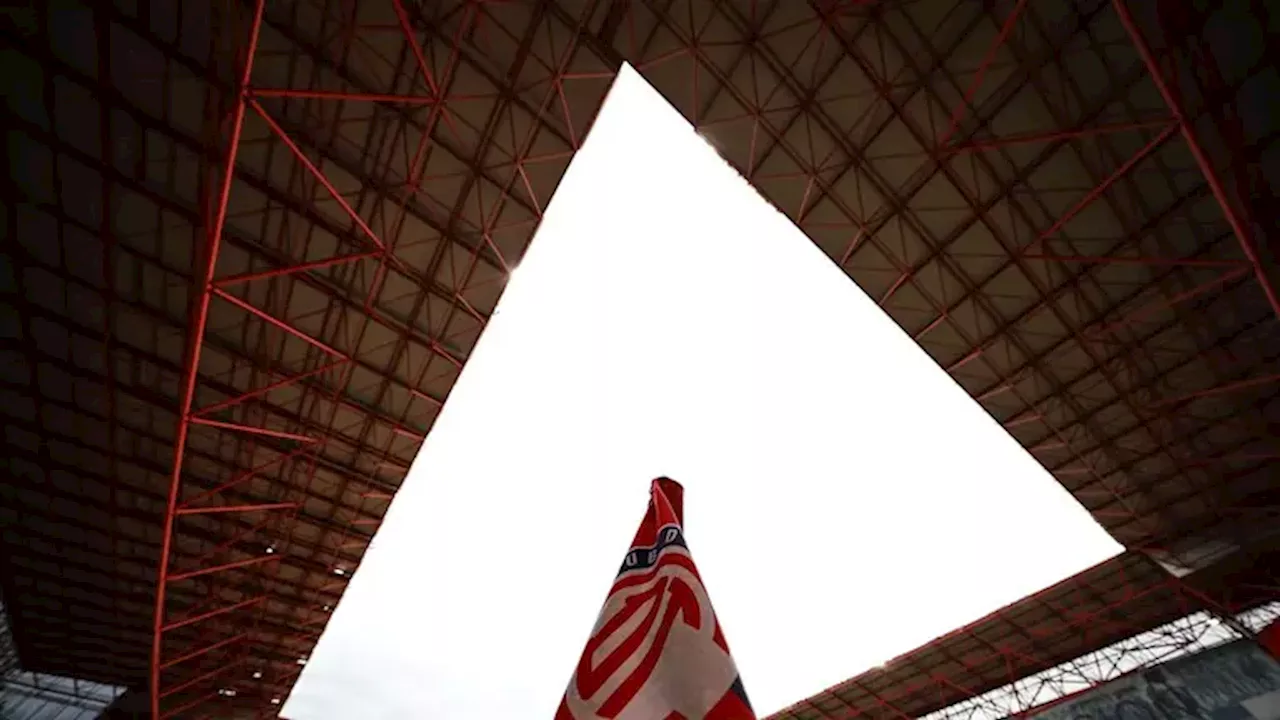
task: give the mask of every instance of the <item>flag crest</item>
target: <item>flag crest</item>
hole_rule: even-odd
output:
[[[652,483],[649,507],[615,580],[554,720],[756,720],[700,577],[690,555],[683,534],[683,488],[676,482],[663,477]]]

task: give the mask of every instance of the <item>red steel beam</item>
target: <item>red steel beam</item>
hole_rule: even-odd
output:
[[[257,604],[267,599],[267,595],[261,595],[243,601],[168,623],[161,629],[166,632],[193,624],[247,607]]]
[[[1169,124],[1158,134],[1119,168],[1094,188],[1074,206],[1055,221],[1049,228],[1042,232],[1030,246],[1031,248],[1060,231],[1070,220],[1105,193],[1110,186],[1124,177],[1142,160],[1174,135],[1178,128],[1177,124]]]
[[[989,151],[1017,145],[1053,142],[1062,140],[1075,139],[1159,127],[1166,127],[1174,122],[1167,118],[1152,121],[1106,124],[1067,130],[1030,133],[971,141],[942,148],[941,155],[950,155]]]
[[[333,266],[375,257],[381,254],[376,251],[341,256],[264,271],[231,276],[217,280],[215,286],[221,288],[256,280],[260,280]]]
[[[439,98],[441,92],[429,67],[422,48],[418,42],[410,20],[400,0],[392,0],[393,9],[396,15],[401,30],[409,45],[424,81],[431,90],[430,98]],[[456,43],[452,47],[455,58],[458,48]],[[464,14],[464,21],[458,26],[463,28],[466,24]],[[448,76],[450,72],[446,71],[444,75]]]
[[[989,68],[994,62],[996,54],[1008,38],[1027,4],[1027,0],[1020,0],[1003,24],[999,33],[985,55],[962,99],[952,110],[947,128],[939,138],[936,144],[938,148],[944,148],[956,132],[970,104],[981,85]]]
[[[1246,264],[1241,261],[1151,256],[1100,256],[1045,254],[1041,253],[1025,253],[1021,256],[1028,259],[1098,264],[1198,267],[1221,267],[1232,268],[1239,267]]]
[[[246,95],[244,102],[259,115],[271,130],[290,151],[302,166],[322,185],[368,239],[381,251],[385,252],[386,248],[382,240],[354,210],[339,191],[333,185],[319,168],[306,155],[288,134],[258,102],[250,96]]]
[[[288,377],[274,383],[206,407],[196,411],[196,415],[208,415],[238,404],[252,398],[257,397],[288,386],[307,378],[315,376],[336,368],[349,361],[340,359],[334,362],[306,372]]]
[[[181,507],[189,507],[201,500],[206,499],[251,479],[263,471],[273,466],[296,458],[312,450],[308,447],[303,447],[286,454],[282,454],[248,470],[241,472],[228,481],[212,488],[186,500]]]
[[[300,505],[296,502],[262,502],[255,505],[215,505],[203,507],[180,507],[174,510],[174,515],[204,515],[210,512],[258,512],[264,510],[297,510]]]
[[[317,438],[289,432],[272,430],[265,428],[240,424],[206,419],[192,414],[188,410],[186,420],[188,424],[195,424],[225,430],[261,435],[305,443],[318,443]]]
[[[281,321],[247,302],[216,287],[211,285],[210,293],[252,314],[273,326],[335,357],[350,359],[347,355]]]
[[[375,299],[380,291],[386,275],[388,261],[400,265],[399,258],[393,254],[393,249],[407,216],[409,199],[418,194],[422,181],[421,175],[434,132],[441,118],[446,116],[446,101],[433,104],[424,123],[424,129],[409,165],[405,187],[410,192],[404,193],[397,204],[396,218],[392,225],[392,241],[387,246],[388,250],[380,258],[368,291],[365,302],[366,313],[372,311]],[[424,80],[431,90],[431,97],[438,99],[442,92],[426,62],[424,52],[400,0],[393,0],[393,7],[406,42],[414,56]],[[451,82],[460,53],[460,42],[471,8],[467,7],[452,39],[450,52],[443,74],[446,83]],[[465,303],[460,291],[453,297]],[[479,316],[467,302],[465,306],[472,309],[473,315]]]
[[[1117,15],[1146,66],[1152,79],[1174,118],[1186,144],[1200,169],[1214,197],[1220,206],[1246,257],[1253,266],[1255,276],[1276,316],[1280,320],[1280,298],[1263,268],[1261,258],[1255,246],[1251,223],[1246,220],[1231,199],[1202,146],[1193,125],[1189,121],[1177,94],[1168,83],[1159,64],[1133,19],[1123,0],[1113,0],[1112,4]]]
[[[280,560],[282,556],[281,554],[271,554],[199,569],[176,574],[170,574],[167,579],[169,583],[239,568],[247,567]]]
[[[335,101],[376,102],[396,103],[410,105],[422,105],[436,103],[436,98],[429,96],[382,94],[319,90],[272,88],[264,88],[254,87],[251,92],[255,97],[276,98],[312,99]]]
[[[169,565],[187,441],[205,331],[207,324],[222,233],[225,224],[236,160],[245,118],[247,98],[244,93],[250,79],[265,7],[265,0],[256,0],[244,65],[239,81],[233,114],[230,140],[213,217],[207,236],[206,268],[191,329],[183,393],[175,436],[173,466],[169,482],[169,490],[161,546],[153,620],[153,635],[150,662],[151,717],[162,718],[160,701],[163,645],[163,634],[173,626],[165,624],[165,604]]]
[[[242,525],[236,534],[195,558],[190,564],[194,567],[202,567],[209,559],[227,551],[239,542],[245,541],[248,537],[261,530],[269,523],[272,518],[265,514],[255,525]],[[262,543],[268,547],[272,547],[269,543]]]

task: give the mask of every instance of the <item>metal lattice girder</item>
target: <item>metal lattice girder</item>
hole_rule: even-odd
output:
[[[331,605],[323,593],[341,592],[377,522],[366,506],[384,507],[394,490],[369,479],[386,469],[403,473],[483,325],[510,268],[526,245],[550,191],[530,175],[538,144],[561,143],[563,160],[577,147],[576,130],[562,83],[573,53],[546,62],[529,54],[528,86],[513,103],[501,85],[479,94],[461,78],[460,37],[480,30],[478,6],[463,3],[430,20],[429,28],[452,27],[448,45],[425,44],[422,19],[396,0],[381,6],[345,4],[337,17],[303,3],[290,8],[292,16],[261,3],[254,8],[242,76],[232,87],[225,160],[212,195],[205,256],[185,369],[157,600],[151,668],[156,717],[183,715],[212,704],[273,708],[304,662],[306,653],[277,647],[273,659],[264,652],[279,629],[262,625],[276,596],[270,587],[187,608],[166,593],[171,584],[207,577],[215,588],[237,571],[265,580],[302,549],[292,540],[320,461],[342,445],[354,448],[346,456],[371,468],[353,473],[356,511],[317,553],[329,582],[291,592],[296,612],[313,596],[304,626],[322,623]],[[274,490],[249,502],[229,501],[226,495],[265,473],[243,471],[191,498],[184,488],[197,438],[244,453],[272,451],[257,467],[289,464],[308,480],[294,488],[275,475]],[[169,544],[190,516],[275,517],[242,530],[260,537],[258,556],[206,563],[175,573]],[[260,348],[253,359],[212,358],[204,351],[219,339],[231,346]],[[176,633],[235,616],[248,632]],[[248,683],[235,663],[210,666],[209,658],[233,651],[256,670]],[[535,120],[549,109],[563,110],[564,133],[548,133]],[[453,199],[440,193],[447,177],[468,166],[472,173]],[[237,230],[256,226],[271,253],[233,239]],[[549,18],[528,17],[529,35],[553,29]],[[313,644],[319,629],[274,637],[277,646],[289,637]],[[361,136],[378,154],[357,153]],[[337,37],[326,35],[328,24],[342,28]],[[484,107],[478,116],[460,106]]]
[[[1086,0],[917,1],[785,0],[451,0],[447,2],[292,0],[265,4],[221,3],[48,3],[12,13],[0,27],[6,55],[7,146],[11,179],[5,190],[4,301],[3,411],[12,482],[4,486],[1,579],[22,658],[36,670],[129,686],[153,679],[162,716],[258,716],[277,710],[360,559],[623,62],[630,62],[773,204],[788,215],[1127,547],[1170,555],[1196,543],[1246,547],[1275,520],[1278,332],[1274,262],[1258,230],[1275,224],[1266,188],[1275,184],[1274,124],[1252,109],[1276,92],[1275,36],[1265,2],[1196,8]],[[1227,577],[1213,592],[1239,591]]]

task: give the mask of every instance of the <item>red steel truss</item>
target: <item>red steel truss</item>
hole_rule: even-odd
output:
[[[331,439],[322,433],[284,430],[269,415],[247,412],[248,403],[330,374],[337,377],[327,395],[334,412],[344,405],[343,393],[359,363],[358,358],[301,328],[299,318],[287,319],[288,311],[272,313],[253,301],[252,286],[323,270],[331,273],[360,264],[372,268],[363,297],[355,295],[365,324],[349,347],[360,347],[368,327],[379,324],[402,346],[415,340],[412,327],[382,310],[383,292],[393,280],[412,285],[451,304],[441,330],[424,338],[429,356],[407,386],[410,401],[434,412],[444,400],[421,390],[436,364],[455,376],[464,362],[451,349],[453,314],[464,314],[473,322],[462,329],[467,332],[487,319],[464,295],[483,260],[506,276],[513,266],[493,236],[508,227],[500,223],[518,185],[526,194],[521,223],[531,233],[544,205],[531,185],[526,166],[538,162],[532,155],[539,126],[534,122],[518,138],[515,126],[500,166],[515,169],[486,203],[480,188],[476,189],[476,214],[455,216],[477,239],[448,282],[413,265],[397,252],[412,202],[422,195],[434,149],[433,132],[459,136],[464,117],[455,117],[448,104],[480,100],[446,96],[458,67],[460,35],[478,30],[478,5],[461,5],[445,62],[432,63],[403,2],[392,0],[386,5],[396,22],[375,32],[399,34],[418,73],[399,93],[289,86],[293,75],[254,69],[257,57],[268,53],[260,45],[267,3],[258,0],[250,19],[242,73],[234,87],[228,144],[208,227],[207,250],[186,363],[160,560],[150,665],[152,714],[158,718],[178,716],[213,702],[243,697],[242,683],[225,678],[246,662],[260,668],[251,677],[260,695],[271,695],[265,714],[271,714],[288,684],[305,663],[305,653],[283,667],[253,661],[258,651],[248,634],[204,639],[194,644],[187,636],[168,642],[178,631],[233,612],[249,618],[271,599],[267,593],[197,612],[169,601],[169,584],[278,562],[291,552],[289,541],[265,547],[259,556],[174,573],[171,546],[175,528],[185,515],[220,513],[276,515],[275,527],[287,526],[306,501],[300,491],[284,502],[245,504],[207,504],[200,502],[250,478],[245,473],[190,500],[184,490],[186,436],[193,426],[233,435],[267,437],[287,441],[297,448],[286,457],[313,472],[319,451]],[[221,251],[237,173],[246,165],[247,143],[265,141],[282,145],[316,202],[333,203],[340,222],[354,228],[351,237],[326,253],[315,253],[314,242],[296,246],[285,262],[265,270],[226,261]],[[313,158],[285,125],[294,110],[303,123],[328,115],[325,104],[346,108],[366,104],[425,109],[425,117],[406,168],[383,167],[383,177],[404,173],[393,181],[399,194],[389,214],[362,216],[336,178],[332,158]],[[210,306],[221,302],[265,323],[268,329],[308,345],[306,359],[294,367],[270,368],[251,389],[202,407],[196,401],[205,338],[210,332]],[[351,517],[340,535],[328,567],[335,577],[317,590],[312,609],[328,610],[323,592],[340,590],[359,562],[342,551],[360,552],[366,545],[377,518]],[[535,117],[560,103],[573,151],[578,145],[564,93],[567,52],[559,66],[544,68],[550,75]],[[239,658],[208,670],[185,670],[195,660],[235,644]],[[347,54],[368,30],[356,18],[369,10],[351,8],[342,43]],[[405,420],[390,423],[390,434],[418,444],[426,434]],[[370,484],[361,496],[386,502],[393,496]],[[246,139],[246,122],[256,120],[264,131]],[[190,698],[194,689],[221,685],[227,686]],[[299,635],[304,641],[318,638],[318,629]],[[403,471],[408,462],[391,461],[390,467]]]
[[[62,3],[20,11],[4,24],[9,108],[5,265],[4,419],[13,482],[5,487],[0,580],[22,659],[31,670],[150,690],[156,718],[269,717],[278,710],[361,558],[623,62],[638,68],[714,147],[907,331],[1129,550],[1086,585],[1128,636],[1204,609],[1237,612],[1274,596],[1242,592],[1244,571],[1173,580],[1140,555],[1171,559],[1226,545],[1251,558],[1276,518],[1275,432],[1280,346],[1275,259],[1261,231],[1276,224],[1267,196],[1276,127],[1256,111],[1274,91],[1275,52],[1265,3],[1205,9],[1101,0],[900,1],[790,0],[366,0],[221,0],[215,3]],[[1120,627],[1066,634],[1048,618],[1014,654],[988,647],[993,670],[945,637],[918,656],[960,653],[947,673],[927,665],[861,679],[890,718],[936,711],[1123,638]],[[870,702],[838,689],[820,703],[830,718]]]

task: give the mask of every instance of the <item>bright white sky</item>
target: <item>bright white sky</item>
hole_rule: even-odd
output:
[[[572,163],[533,243],[284,710],[294,720],[431,718],[435,720],[541,720],[552,716],[645,506],[650,479],[665,473],[686,485],[686,533],[758,714],[767,715],[1120,551],[1068,494],[794,226],[760,197],[629,67],[616,83],[586,144]]]

